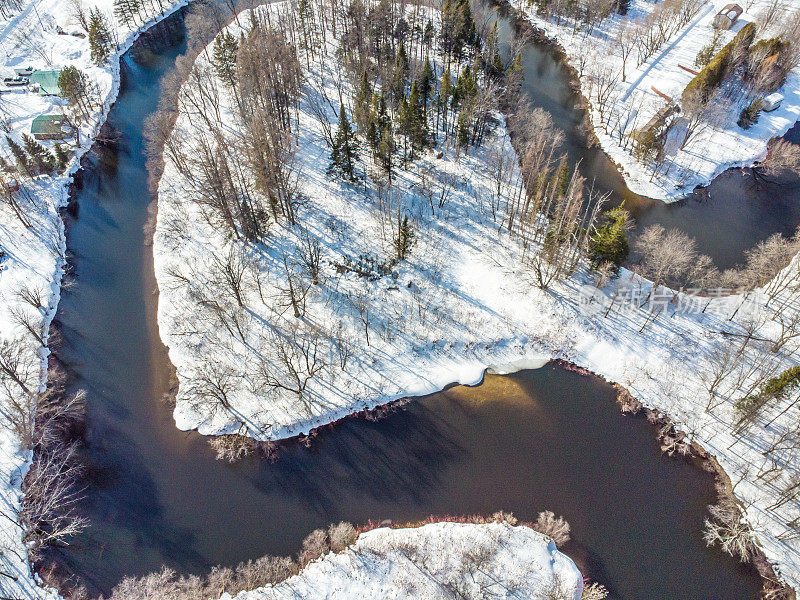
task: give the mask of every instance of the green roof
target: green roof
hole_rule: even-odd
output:
[[[39,84],[41,95],[59,95],[58,78],[61,70],[41,71],[38,70],[33,72],[29,79],[31,84]]]
[[[45,134],[49,135],[62,134],[62,125],[66,118],[62,115],[41,115],[34,118],[31,127],[31,134]]]

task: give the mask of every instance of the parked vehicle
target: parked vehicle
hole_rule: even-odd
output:
[[[18,68],[14,69],[15,74],[20,77],[28,77],[33,74],[34,70],[31,66],[26,66],[28,67]]]
[[[777,109],[780,105],[784,98],[782,94],[776,92],[768,95],[763,99],[762,104],[762,108],[765,112],[769,112]]]
[[[29,79],[25,77],[18,76],[14,77],[5,77],[3,80],[3,84],[9,87],[22,86],[27,86],[29,83]]]

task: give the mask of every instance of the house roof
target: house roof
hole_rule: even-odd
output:
[[[724,8],[720,10],[718,14],[721,15],[723,14],[732,20],[736,20],[742,13],[743,11],[742,7],[737,4],[733,3],[728,3]]]
[[[40,93],[44,95],[58,95],[60,91],[58,84],[58,78],[61,70],[41,71],[37,70],[32,73],[29,78],[31,84],[38,84],[40,88]]]
[[[31,127],[31,134],[47,134],[51,135],[63,133],[62,126],[65,121],[65,117],[62,115],[41,115],[34,118]]]

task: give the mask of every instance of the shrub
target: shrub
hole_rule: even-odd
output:
[[[330,526],[328,531],[330,542],[330,547],[333,552],[341,552],[353,544],[358,539],[358,533],[351,523],[341,522],[339,524]]]
[[[209,439],[209,445],[215,450],[217,460],[223,460],[230,463],[234,463],[254,453],[257,446],[255,441],[245,435],[235,434],[227,434],[216,436]]]
[[[496,522],[500,523],[504,522],[510,525],[514,526],[518,524],[518,520],[511,512],[498,511],[491,516],[491,519]]]
[[[763,104],[761,99],[757,99],[753,101],[741,111],[737,124],[743,129],[747,129],[758,121],[759,115]]]
[[[267,585],[281,582],[298,572],[297,564],[289,557],[267,556],[241,563],[235,568],[235,578],[231,585],[225,591],[233,595],[243,591],[253,590]]]
[[[304,566],[310,562],[318,558],[330,550],[330,546],[327,534],[324,529],[318,529],[313,531],[303,540],[302,549],[300,556],[300,563]]]
[[[558,548],[570,540],[570,526],[566,520],[562,517],[556,517],[552,511],[544,511],[539,513],[537,521],[533,525],[533,529],[551,538]]]

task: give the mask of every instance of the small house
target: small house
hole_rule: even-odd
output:
[[[60,74],[60,70],[42,71],[38,70],[32,73],[29,78],[30,84],[38,87],[40,95],[45,96],[55,96],[59,95],[60,91],[58,84],[58,79]]]
[[[766,96],[762,101],[762,110],[766,112],[772,111],[778,108],[784,98],[782,94],[776,92]]]
[[[712,26],[717,29],[721,29],[726,30],[731,28],[741,15],[743,11],[742,7],[734,3],[728,4],[716,14],[712,22]]]
[[[69,137],[71,129],[66,119],[63,115],[39,115],[33,121],[31,127],[31,134],[38,140],[61,140]]]

